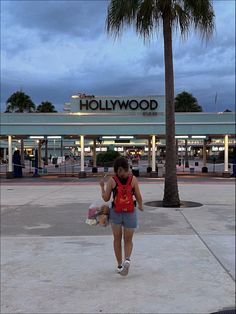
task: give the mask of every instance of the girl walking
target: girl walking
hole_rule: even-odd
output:
[[[115,255],[118,263],[117,271],[121,276],[126,276],[128,273],[131,261],[130,259],[133,247],[133,243],[132,241],[134,232],[137,227],[137,212],[135,207],[137,202],[139,210],[143,211],[142,197],[140,191],[137,178],[129,173],[129,167],[127,159],[123,157],[118,157],[114,163],[114,168],[115,176],[110,178],[105,189],[105,184],[102,179],[100,183],[102,193],[102,197],[105,202],[109,201],[112,195],[113,198],[112,205],[110,209],[110,220],[113,232],[114,242],[113,241]],[[124,241],[124,261],[122,258],[122,236]]]

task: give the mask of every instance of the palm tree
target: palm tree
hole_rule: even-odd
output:
[[[41,103],[37,108],[37,112],[51,112],[49,113],[58,112],[55,109],[54,105],[50,102],[46,101],[45,102],[41,102]]]
[[[210,0],[111,0],[108,9],[108,13],[106,22],[107,32],[119,37],[125,25],[133,25],[137,33],[143,37],[144,41],[151,38],[155,31],[157,32],[163,25],[164,47],[165,79],[166,113],[165,115],[166,123],[166,165],[165,186],[163,202],[163,207],[180,207],[180,202],[177,182],[176,167],[175,120],[174,91],[174,75],[173,66],[172,43],[172,36],[173,28],[179,28],[182,36],[186,36],[192,26],[203,35],[202,37],[208,39],[213,32],[214,28],[214,13],[212,4]]]
[[[14,93],[7,99],[6,103],[7,105],[5,113],[12,112],[22,113],[25,112],[34,112],[35,110],[35,105],[29,96],[22,91],[18,91]]]
[[[193,95],[189,93],[184,91],[176,96],[175,99],[175,112],[201,112],[203,111],[201,106],[199,105],[197,100]]]

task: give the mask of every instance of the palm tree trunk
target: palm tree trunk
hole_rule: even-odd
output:
[[[175,132],[175,118],[174,95],[174,75],[173,66],[172,43],[172,28],[170,15],[167,11],[163,15],[163,23],[164,45],[165,72],[165,85],[166,107],[166,162],[165,183],[163,203],[163,207],[180,207],[180,202],[177,182],[176,165],[176,155]]]

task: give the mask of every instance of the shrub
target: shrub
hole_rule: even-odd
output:
[[[108,152],[99,153],[97,156],[97,165],[108,166],[113,166],[113,163],[116,158],[120,156],[119,152],[113,151],[106,151]]]
[[[233,163],[234,157],[234,153],[233,149],[230,148],[229,150],[228,157],[230,163]],[[224,161],[224,151],[221,151],[217,157],[218,157],[217,160]]]

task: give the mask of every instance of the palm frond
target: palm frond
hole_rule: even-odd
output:
[[[149,39],[154,33],[158,31],[160,27],[161,17],[162,12],[160,6],[160,0],[159,2],[155,0],[143,0],[140,5],[139,9],[137,13],[136,24],[136,31],[142,36],[143,36],[144,40]]]
[[[108,8],[108,12],[106,22],[107,33],[113,33],[116,37],[120,35],[123,28],[125,24],[129,25],[133,24],[137,14],[137,11],[142,1],[140,0],[112,0]]]
[[[184,10],[189,14],[189,18],[193,27],[194,27],[197,32],[199,32],[202,37],[202,39],[206,39],[207,40],[212,36],[215,29],[215,16],[212,3],[210,0],[185,0],[184,3]]]
[[[210,0],[112,0],[108,8],[108,13],[106,22],[107,32],[112,34],[116,37],[120,35],[125,25],[133,25],[137,33],[141,35],[145,40],[151,38],[153,34],[159,32],[163,16],[167,14],[169,15],[173,26],[179,29],[183,38],[188,35],[188,34],[192,26],[204,38],[208,39],[212,35],[215,28],[214,19],[215,16],[212,4]]]
[[[18,91],[14,93],[7,99],[6,104],[7,102],[7,112],[31,112],[35,110],[35,105],[32,101],[30,97],[23,92],[22,91]]]
[[[189,14],[184,10],[183,5],[182,3],[175,3],[173,4],[172,15],[172,21],[176,28],[176,30],[178,30],[180,29],[181,34],[183,38],[187,37],[187,36],[189,32],[190,25],[191,23]]]

